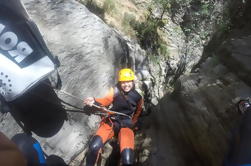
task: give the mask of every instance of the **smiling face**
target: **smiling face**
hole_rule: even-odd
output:
[[[133,81],[120,81],[120,85],[121,89],[125,92],[129,92],[133,87],[134,85]]]

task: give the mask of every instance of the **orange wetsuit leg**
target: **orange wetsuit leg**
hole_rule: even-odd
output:
[[[120,151],[121,153],[124,149],[128,148],[134,150],[134,133],[132,129],[128,128],[121,128],[119,134]]]
[[[121,159],[123,165],[133,165],[134,161],[134,132],[129,128],[121,128],[119,134],[119,141],[120,145]]]
[[[108,124],[104,122],[101,122],[100,126],[96,133],[96,135],[100,136],[102,140],[103,144],[105,144],[105,142],[112,138],[114,135],[113,127]]]

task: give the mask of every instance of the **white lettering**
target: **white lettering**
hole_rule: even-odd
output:
[[[29,55],[33,52],[33,50],[29,45],[29,44],[24,41],[20,41],[22,42],[18,43],[18,38],[16,34],[12,32],[9,31],[4,33],[3,32],[6,26],[0,23],[0,34],[2,34],[0,37],[0,49],[7,51],[10,55],[10,56],[14,58],[17,63],[19,63],[22,61]],[[15,48],[17,49],[13,50],[15,46],[17,47]]]
[[[11,56],[15,58],[15,60],[19,63],[29,55],[33,52],[33,49],[25,42],[24,41],[20,42],[17,46],[17,49],[16,50],[8,51],[8,52]]]
[[[6,32],[0,36],[0,48],[4,50],[10,50],[14,48],[18,41],[18,39],[15,33],[11,32]]]

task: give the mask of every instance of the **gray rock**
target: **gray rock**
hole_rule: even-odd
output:
[[[251,73],[251,36],[248,36],[244,37],[240,37],[232,38],[229,40],[223,43],[221,47],[219,49],[218,54],[220,58],[221,62],[222,62],[227,66],[235,73],[244,80],[250,85],[251,85],[251,77],[249,73]]]
[[[24,5],[31,17],[38,26],[52,54],[58,57],[61,65],[58,70],[62,85],[62,89],[56,92],[58,97],[51,88],[45,86],[40,91],[36,87],[27,94],[23,96],[19,104],[15,103],[16,109],[23,109],[22,104],[30,105],[33,110],[16,110],[23,115],[25,111],[29,114],[29,118],[24,116],[18,120],[31,130],[34,137],[40,141],[43,149],[47,155],[55,154],[61,157],[68,163],[80,152],[84,150],[86,142],[97,126],[99,120],[94,116],[89,117],[86,114],[69,112],[66,119],[65,115],[56,118],[57,115],[67,114],[64,111],[70,111],[74,108],[68,106],[62,107],[59,99],[72,105],[79,108],[83,108],[82,99],[88,96],[101,96],[107,91],[109,87],[115,84],[115,76],[119,67],[130,65],[129,60],[129,50],[125,40],[96,16],[91,13],[81,4],[73,0],[58,0],[54,1],[32,0],[23,0]],[[1,129],[9,138],[17,133],[22,131],[10,114],[0,115],[1,121]],[[39,128],[46,125],[46,129],[43,134],[38,130],[38,126],[34,126],[36,120],[39,121],[44,118]],[[52,116],[53,109],[49,109],[50,105],[59,105],[56,113]],[[34,110],[36,104],[40,106],[39,100],[44,104],[39,107],[49,110]],[[55,128],[52,133],[44,133],[50,128]],[[48,97],[48,92],[54,96],[53,100]],[[32,120],[34,116],[38,117]]]
[[[240,98],[244,98],[251,95],[251,88],[241,80],[227,68],[220,63],[216,65],[213,58],[209,58],[202,66],[200,72],[198,73],[186,75],[181,77],[176,85],[175,92],[172,94],[166,95],[160,100],[158,105],[160,111],[154,112],[151,118],[151,127],[147,131],[147,132],[153,140],[152,145],[152,153],[155,147],[157,152],[151,154],[152,162],[159,165],[165,165],[168,163],[173,166],[185,166],[189,161],[189,165],[208,165],[217,166],[221,164],[228,149],[228,142],[231,130],[238,125],[240,116],[237,113],[235,104],[237,103]]]

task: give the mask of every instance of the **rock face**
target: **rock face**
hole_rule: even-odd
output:
[[[60,64],[58,71],[62,86],[60,91],[55,92],[49,85],[48,87],[49,82],[45,81],[25,95],[10,104],[12,117],[9,113],[1,114],[1,129],[9,138],[23,130],[17,125],[16,121],[27,131],[31,131],[34,137],[40,141],[47,155],[55,154],[63,158],[67,164],[81,151],[86,147],[85,145],[90,135],[97,126],[99,119],[97,116],[89,116],[85,114],[76,112],[72,113],[67,111],[79,111],[74,108],[61,105],[66,102],[79,108],[83,108],[82,99],[88,96],[100,96],[104,94],[110,86],[113,86],[115,82],[115,75],[119,67],[131,66],[133,61],[129,57],[129,49],[125,40],[120,37],[120,35],[103,23],[103,21],[88,11],[84,6],[73,0],[67,1],[58,0],[54,1],[32,0],[22,0],[24,5],[31,17],[38,26],[52,54],[58,57]]]
[[[156,142],[156,152],[165,154],[162,161],[158,161],[158,165],[164,165],[173,160],[173,165],[187,165],[188,161],[190,165],[212,165],[216,166],[221,164],[224,158],[228,145],[228,140],[230,133],[230,129],[236,125],[238,121],[238,115],[235,109],[235,105],[238,98],[250,95],[251,89],[244,82],[240,80],[224,66],[220,64],[215,64],[214,59],[208,59],[205,63],[205,70],[200,72],[181,77],[180,81],[174,94],[165,96],[159,103],[161,111],[158,113],[154,112],[152,119],[154,122],[153,129],[149,131],[155,133],[153,138]],[[171,145],[166,145],[166,140],[170,139],[173,144]],[[159,154],[156,158],[161,157],[163,154]],[[155,143],[153,143],[153,147],[155,147]],[[185,161],[182,163],[179,161]],[[210,67],[211,71],[208,70]]]
[[[223,40],[215,40],[215,35],[209,43],[211,50],[207,49],[204,53],[208,55],[200,65],[200,67],[195,70],[196,72],[184,75],[179,80],[176,85],[174,93],[167,95],[161,99],[158,106],[161,111],[152,113],[151,121],[155,121],[147,131],[151,135],[153,140],[152,145],[152,164],[163,165],[190,165],[195,166],[200,165],[217,166],[222,165],[225,155],[229,148],[229,140],[231,136],[233,128],[238,128],[241,117],[236,110],[236,103],[241,99],[249,97],[251,93],[250,82],[250,48],[251,44],[250,39],[250,27],[249,23],[245,24],[241,21],[247,21],[250,15],[250,2],[242,3],[238,20],[238,25],[234,24],[230,33],[224,34]],[[216,38],[219,38],[219,33],[216,33]],[[236,23],[236,19],[231,23]]]
[[[235,104],[240,97],[244,98],[251,95],[250,82],[250,51],[251,41],[249,28],[242,24],[241,28],[246,29],[245,34],[232,36],[223,43],[214,44],[214,52],[206,52],[211,57],[204,57],[205,61],[192,73],[188,73],[180,78],[176,84],[174,93],[166,95],[166,85],[171,80],[176,80],[180,75],[178,66],[183,56],[185,44],[185,37],[180,28],[170,39],[173,56],[169,61],[162,59],[156,63],[151,59],[147,59],[143,50],[134,42],[122,38],[120,34],[110,28],[100,19],[88,11],[84,6],[73,0],[23,0],[24,5],[31,17],[38,26],[47,44],[53,55],[57,56],[61,65],[58,69],[59,77],[52,77],[51,82],[47,80],[31,90],[21,98],[8,104],[11,111],[7,113],[0,113],[0,129],[10,138],[21,131],[31,132],[34,137],[40,141],[43,149],[47,155],[57,155],[64,159],[66,163],[70,163],[79,153],[85,150],[90,136],[95,130],[99,121],[98,116],[80,112],[79,108],[83,108],[82,99],[88,96],[100,96],[106,92],[108,88],[115,83],[115,74],[118,68],[128,66],[136,70],[140,85],[145,95],[146,109],[156,105],[157,110],[145,118],[141,131],[136,136],[137,165],[202,166],[220,166],[227,150],[230,130],[238,123],[239,116],[235,110]],[[207,43],[202,38],[198,48],[195,43],[190,42],[188,59],[193,61],[189,61],[189,71],[201,56],[202,46]],[[167,34],[173,34],[177,26],[171,23],[167,25]],[[49,85],[54,81],[62,86],[60,90],[53,90]],[[250,15],[247,7],[241,15],[246,22]],[[241,30],[238,26],[235,35]],[[177,59],[171,59],[177,54]],[[76,166],[79,162],[70,164]],[[79,161],[84,157],[80,155]],[[249,1],[245,6],[250,6]],[[105,153],[103,158],[108,158]],[[182,46],[183,52],[178,46]]]
[[[34,1],[24,0],[24,4],[31,16],[38,25],[44,35],[48,46],[55,56],[58,56],[61,66],[59,70],[64,90],[68,91],[68,88],[77,90],[72,95],[77,95],[82,97],[92,95],[97,95],[102,88],[106,88],[114,83],[115,68],[121,64],[126,65],[126,61],[128,57],[128,50],[127,46],[121,37],[114,31],[105,24],[96,16],[91,13],[82,5],[74,1]],[[96,91],[90,94],[85,91],[91,88],[96,89]],[[44,17],[39,13],[45,13]]]
[[[251,58],[250,54],[251,52],[251,48],[250,50],[251,42],[251,36],[249,35],[247,36],[243,36],[232,38],[228,41],[227,41],[223,44],[218,52],[219,55],[222,62],[226,65],[239,77],[247,82],[247,84],[251,85],[251,77],[249,73],[251,73],[251,64],[250,66]]]

